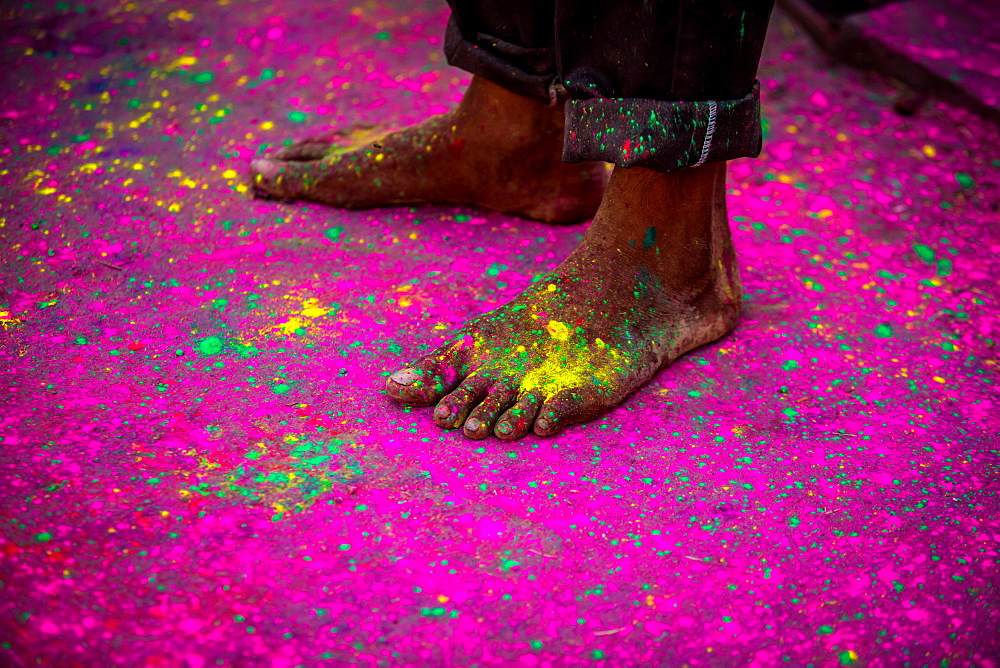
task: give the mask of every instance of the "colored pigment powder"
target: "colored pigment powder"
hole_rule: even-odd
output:
[[[759,68],[767,136],[761,158],[730,163],[728,205],[744,288],[742,323],[730,336],[685,356],[608,414],[549,438],[473,441],[434,425],[431,408],[402,408],[384,396],[385,377],[440,345],[466,320],[504,304],[575,249],[585,225],[550,225],[454,205],[352,211],[250,198],[250,160],[310,135],[372,145],[374,128],[401,128],[453,107],[470,77],[446,65],[441,49],[447,13],[444,3],[117,3],[99,0],[84,5],[23,3],[8,9],[4,75],[0,279],[0,509],[0,664],[383,665],[989,666],[997,663],[1000,412],[997,389],[1000,164],[994,159],[997,129],[974,115],[933,101],[905,120],[891,109],[888,83],[829,64],[777,16]],[[550,391],[594,382],[594,361],[621,354],[609,341],[580,338],[577,322],[540,314],[538,328],[567,362],[537,370],[530,384]],[[670,253],[652,229],[633,244]],[[534,289],[561,296],[566,286],[540,281]]]

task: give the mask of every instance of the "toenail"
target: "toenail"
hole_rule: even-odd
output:
[[[548,431],[550,427],[550,423],[546,419],[542,418],[537,421],[537,425],[540,430],[544,431]]]
[[[468,431],[474,433],[479,431],[482,426],[482,422],[475,418],[471,418],[466,421],[465,428]]]
[[[269,178],[273,178],[280,170],[280,165],[268,159],[259,159],[251,162],[251,169],[257,173],[258,181],[260,177]]]
[[[497,424],[496,429],[497,432],[503,435],[507,435],[513,430],[513,426],[509,422],[504,421]]]
[[[455,415],[455,411],[452,406],[445,404],[439,404],[434,411],[434,417],[441,420],[450,420]]]
[[[391,374],[390,379],[398,385],[409,386],[421,377],[421,376],[412,370],[408,369],[403,369]]]

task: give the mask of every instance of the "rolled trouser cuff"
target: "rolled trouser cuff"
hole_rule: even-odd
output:
[[[553,102],[555,98],[554,85],[556,77],[555,52],[553,47],[530,48],[513,44],[492,36],[479,33],[464,36],[453,15],[447,25],[445,37],[445,52],[448,63],[488,80],[514,93],[544,102]]]
[[[741,157],[755,157],[760,153],[762,138],[760,118],[760,84],[755,81],[749,94],[742,99],[695,101],[662,101],[639,98],[594,98],[567,102],[563,160],[567,162],[602,161],[625,167],[639,166],[663,172]]]

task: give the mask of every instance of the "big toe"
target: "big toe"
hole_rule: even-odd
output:
[[[267,158],[259,158],[251,162],[250,169],[253,191],[256,196],[265,198],[294,199],[308,197],[311,186],[315,186],[322,174],[324,165],[320,161],[306,162],[292,162]]]
[[[461,367],[460,346],[454,343],[445,346],[390,375],[386,382],[386,391],[391,398],[402,403],[417,405],[431,405],[453,390],[464,378]]]
[[[297,141],[276,151],[273,155],[273,159],[285,161],[312,161],[322,159],[333,153],[336,145],[332,138],[322,137],[316,137]]]
[[[414,365],[398,370],[389,376],[386,382],[386,391],[391,398],[402,403],[416,405],[428,405],[434,403],[450,389],[444,378],[434,368],[422,369],[418,365]]]
[[[283,196],[281,189],[282,162],[267,158],[259,158],[252,161],[250,165],[250,177],[254,194],[260,197],[274,196],[279,197]]]

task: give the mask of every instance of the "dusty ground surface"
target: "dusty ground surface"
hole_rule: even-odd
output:
[[[466,319],[503,302],[575,247],[584,226],[554,227],[471,209],[431,207],[354,212],[250,200],[242,180],[251,157],[290,138],[334,130],[356,139],[373,126],[401,126],[450,107],[469,79],[442,61],[443,3],[37,1],[3,8],[0,143],[0,655],[6,665],[219,665],[740,665],[997,666],[1000,449],[997,380],[1000,165],[996,128],[966,112],[931,102],[913,119],[895,115],[887,82],[829,66],[786,22],[776,16],[761,67],[767,134],[763,156],[730,165],[730,211],[747,289],[744,323],[727,339],[685,357],[607,417],[548,439],[472,442],[433,426],[429,409],[400,409],[381,392],[386,375]]]
[[[908,0],[888,4],[873,11],[853,15],[846,20],[866,40],[872,40],[894,60],[899,59],[911,63],[914,67],[900,69],[899,64],[878,70],[893,76],[901,76],[918,89],[926,89],[923,94],[934,94],[932,83],[957,89],[939,96],[1000,123],[1000,5],[969,0]],[[879,67],[879,63],[871,63],[871,67]]]

